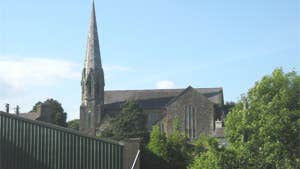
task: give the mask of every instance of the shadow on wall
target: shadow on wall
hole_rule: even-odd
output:
[[[20,148],[10,143],[6,140],[1,140],[0,155],[0,168],[3,169],[50,169],[49,167],[33,157]]]
[[[141,168],[144,169],[152,169],[156,168],[163,169],[169,169],[168,164],[166,161],[159,157],[154,154],[150,151],[145,148],[142,150],[141,161]]]

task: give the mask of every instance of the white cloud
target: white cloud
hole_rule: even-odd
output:
[[[20,89],[28,85],[35,86],[47,86],[55,84],[61,80],[68,79],[74,80],[80,78],[80,74],[79,72],[78,65],[70,61],[65,60],[61,59],[37,58],[21,58],[23,59],[0,60],[0,81],[4,82],[10,86],[16,89]]]
[[[60,91],[64,89],[67,85],[63,85],[69,80],[79,81],[71,84],[80,85],[79,80],[80,82],[81,72],[83,67],[83,63],[78,63],[70,60],[53,58],[10,56],[0,56],[0,110],[3,110],[3,103],[9,103],[12,105],[17,105],[21,106],[22,112],[26,112],[31,108],[35,101],[42,100],[49,97],[49,93],[45,92],[47,89],[54,88],[59,85]],[[104,65],[105,75],[109,75],[114,72],[130,72],[134,70],[129,67],[126,67],[118,65]],[[78,118],[79,113],[78,104],[73,105],[69,103],[63,106],[69,114],[68,120]],[[62,97],[58,95],[59,91],[50,96],[56,98]],[[59,100],[63,103],[67,102],[64,100]],[[80,100],[79,96],[76,100]],[[72,100],[74,98],[67,98]]]
[[[175,87],[175,83],[171,81],[167,80],[161,80],[163,81],[158,81],[156,84],[156,88],[159,89],[170,89]]]
[[[79,64],[72,61],[61,59],[44,58],[36,57],[14,57],[0,56],[0,93],[3,97],[8,94],[6,93],[19,92],[25,87],[32,86],[50,86],[55,85],[63,80],[80,80],[81,72],[82,67]],[[125,72],[134,71],[129,67],[117,65],[104,65],[104,69],[106,74],[108,75],[112,72]]]

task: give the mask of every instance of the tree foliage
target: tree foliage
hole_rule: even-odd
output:
[[[31,111],[29,112],[33,113],[37,112],[37,107],[41,104],[43,103],[39,101],[38,101],[33,107]]]
[[[75,119],[70,121],[68,123],[68,128],[79,131],[79,119]]]
[[[244,166],[251,168],[300,168],[300,139],[299,135],[300,131],[300,76],[294,71],[286,74],[280,69],[275,69],[271,76],[264,76],[261,81],[257,82],[254,87],[249,90],[248,94],[243,97],[239,103],[228,116],[225,124],[226,128],[226,137],[231,144],[239,153],[239,157]]]
[[[154,154],[158,157],[164,160],[167,164],[168,168],[172,169],[176,169],[185,168],[187,165],[190,158],[189,156],[188,145],[188,140],[185,134],[180,132],[179,127],[179,122],[178,118],[175,118],[173,124],[173,133],[167,136],[166,137],[165,133],[161,132],[159,127],[157,126],[153,126],[152,131],[150,135],[150,140],[147,146],[148,150]]]
[[[167,155],[167,142],[165,134],[161,132],[159,126],[156,125],[152,127],[152,132],[150,134],[150,138],[149,142],[147,146],[147,148],[151,150],[153,154],[154,154],[160,157],[166,157]]]
[[[195,158],[193,163],[189,167],[189,169],[203,168],[222,169],[229,169],[233,168],[242,169],[255,169],[259,168],[274,169],[295,169],[300,168],[300,80],[300,76],[295,72],[285,73],[280,69],[275,69],[271,76],[265,76],[250,89],[241,99],[227,116],[225,123],[225,130],[226,138],[231,146],[224,148],[215,146],[214,141],[201,144],[209,148],[204,148],[200,149],[201,153]]]
[[[122,113],[112,120],[110,126],[102,133],[102,137],[108,137],[119,140],[126,138],[145,137],[143,136],[147,133],[146,124],[146,116],[143,112],[138,103],[134,101],[127,101],[127,102],[123,104],[122,111]]]
[[[189,160],[188,143],[189,140],[188,139],[186,135],[180,131],[180,126],[178,117],[175,117],[173,121],[173,130],[171,134],[167,136],[167,154],[168,154],[166,158],[167,161],[170,162],[171,168],[182,168],[186,166]]]
[[[239,163],[236,159],[236,154],[233,150],[218,146],[218,140],[215,138],[204,136],[202,136],[194,143],[196,156],[195,156],[193,161],[188,167],[188,169],[227,169],[238,168]]]

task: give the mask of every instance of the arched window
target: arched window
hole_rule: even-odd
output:
[[[99,95],[99,91],[100,89],[98,84],[100,83],[96,82],[95,87],[95,97],[98,97]]]
[[[90,110],[87,114],[87,128],[91,128],[91,113]]]
[[[88,96],[90,97],[92,93],[92,88],[90,80],[87,84],[87,88]]]
[[[184,116],[185,122],[185,132],[190,139],[196,138],[196,108],[191,105],[187,105],[189,106],[184,106],[184,113],[185,111],[184,115],[185,117]]]

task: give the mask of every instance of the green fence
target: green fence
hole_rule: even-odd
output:
[[[67,129],[53,125],[37,121],[28,120],[17,116],[0,112],[0,168],[3,169],[122,169],[122,156],[123,146],[117,143],[93,138],[82,135],[80,133]]]

